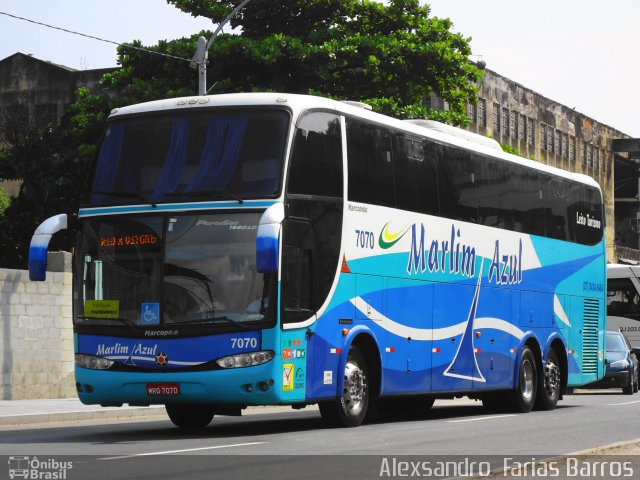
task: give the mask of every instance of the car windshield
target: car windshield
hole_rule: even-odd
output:
[[[626,352],[628,349],[626,343],[624,339],[620,334],[614,333],[608,333],[606,337],[607,347],[607,351],[614,352]]]
[[[185,109],[162,114],[157,113],[115,119],[109,124],[98,156],[89,203],[95,205],[131,204],[210,200],[239,200],[246,198],[274,197],[280,189],[289,115],[285,110],[253,110]]]

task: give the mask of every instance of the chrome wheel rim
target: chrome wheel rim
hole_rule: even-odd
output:
[[[554,362],[548,360],[546,365],[545,372],[545,386],[546,392],[549,397],[554,397],[558,391],[559,393],[561,380],[560,369]]]
[[[365,407],[365,403],[367,392],[366,378],[363,370],[354,361],[348,361],[345,367],[344,384],[343,396],[345,406],[349,414],[355,416],[359,415]]]
[[[533,397],[534,391],[534,373],[533,366],[529,359],[525,359],[522,364],[520,376],[520,385],[522,396],[526,401],[530,401]]]

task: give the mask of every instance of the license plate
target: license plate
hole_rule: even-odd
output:
[[[150,384],[147,384],[147,394],[150,396],[176,396],[180,395],[180,384],[176,383],[154,383]]]

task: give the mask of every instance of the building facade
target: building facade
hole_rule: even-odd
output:
[[[629,139],[626,134],[544,96],[486,68],[483,82],[479,85],[478,102],[467,104],[467,114],[471,122],[469,130],[493,138],[503,145],[508,145],[522,156],[556,167],[590,176],[596,180],[602,188],[604,199],[608,262],[619,262],[620,250],[616,245],[637,250],[638,246],[637,234],[628,235],[629,215],[635,216],[635,211],[627,210],[616,218],[615,200],[616,190],[615,172],[617,164],[626,169],[630,162],[624,153],[614,153],[612,146],[615,139]],[[637,176],[637,167],[634,171],[625,171],[625,183],[629,174]],[[625,252],[626,257],[634,253]],[[621,226],[616,230],[617,222]]]
[[[32,56],[21,53],[16,53],[10,56],[0,60],[0,115],[28,122],[37,125],[44,125],[57,122],[68,106],[77,100],[77,90],[82,86],[96,91],[99,87],[99,82],[105,73],[115,70],[114,68],[87,70],[77,70],[38,59]],[[16,195],[19,187],[19,182],[4,182],[0,181],[0,186],[8,195]]]

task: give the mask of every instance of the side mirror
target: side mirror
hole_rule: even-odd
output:
[[[268,208],[262,216],[259,222],[257,236],[256,249],[257,271],[260,273],[267,273],[278,271],[279,248],[281,225],[285,217],[284,203],[276,203]]]
[[[49,218],[40,224],[35,231],[30,243],[29,254],[29,277],[31,281],[44,281],[46,278],[47,256],[48,246],[52,235],[67,228],[67,214],[59,214]]]

